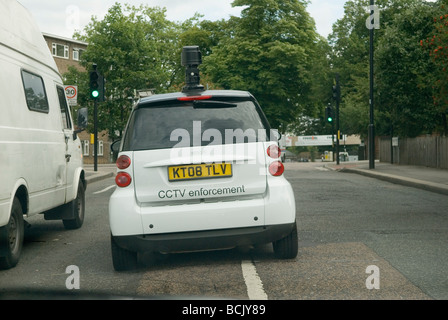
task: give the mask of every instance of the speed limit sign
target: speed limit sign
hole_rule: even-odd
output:
[[[74,106],[77,105],[77,97],[78,91],[77,86],[69,85],[67,86],[65,86],[65,90],[66,96],[70,106]]]

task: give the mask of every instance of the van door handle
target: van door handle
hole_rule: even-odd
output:
[[[71,154],[65,154],[66,162],[69,162],[71,157]]]

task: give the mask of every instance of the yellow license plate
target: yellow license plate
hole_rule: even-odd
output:
[[[227,177],[232,177],[232,164],[228,163],[211,163],[209,164],[187,165],[176,166],[172,166],[168,167],[168,175],[169,181],[189,180],[194,179],[214,178]]]

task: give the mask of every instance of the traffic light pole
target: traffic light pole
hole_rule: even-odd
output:
[[[334,153],[335,149],[334,136],[334,123],[332,120],[331,124],[332,128],[332,147],[333,159],[332,159],[334,162],[335,158],[335,151]]]
[[[98,130],[97,125],[98,107],[98,103],[96,98],[94,101],[94,171],[96,172],[98,168],[97,157],[98,159]]]
[[[340,116],[339,110],[340,94],[340,89],[339,78],[339,74],[336,74],[336,89],[337,93],[336,102],[336,129],[337,133],[336,146],[336,161],[338,166],[340,164],[339,153],[339,148],[340,142],[339,144],[340,138],[340,120],[339,122]]]
[[[93,63],[92,68],[94,69],[90,73],[90,98],[94,100],[94,170],[96,173],[98,166],[98,102],[102,102],[105,101],[105,80],[103,76],[97,70],[97,65]]]

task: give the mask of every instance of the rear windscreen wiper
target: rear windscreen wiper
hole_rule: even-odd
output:
[[[197,101],[196,99],[193,103],[193,108],[233,108],[237,107],[237,104],[221,101],[198,100]]]

